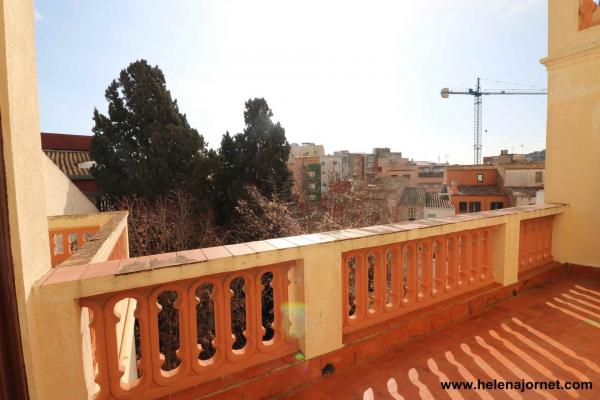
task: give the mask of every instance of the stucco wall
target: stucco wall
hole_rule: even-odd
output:
[[[467,202],[467,210],[469,210],[469,206],[468,203],[475,202],[481,202],[481,211],[486,211],[491,210],[491,202],[503,202],[503,208],[509,207],[509,200],[508,196],[471,196],[451,195],[451,202],[455,209],[456,214],[460,214],[460,202]]]
[[[44,182],[44,190],[46,202],[46,212],[48,216],[61,215],[86,214],[98,212],[97,208],[90,201],[70,180],[44,153],[40,151],[42,163]]]
[[[52,368],[48,366],[45,347],[40,338],[53,334],[38,318],[33,286],[50,268],[49,240],[43,188],[42,157],[34,157],[41,152],[35,53],[35,42],[32,0],[0,0],[0,87],[0,106],[6,175],[7,200],[9,212],[10,238],[15,277],[15,282],[24,358],[31,399],[48,399],[52,397],[44,394],[42,387],[61,385],[60,379],[49,383],[45,378],[45,373]],[[71,373],[68,365],[62,365],[64,374]],[[68,349],[78,354],[78,349]],[[72,311],[66,308],[64,312]],[[68,325],[70,321],[63,321]]]
[[[600,25],[582,31],[578,30],[578,0],[549,0],[549,56],[542,61],[548,69],[548,111],[545,198],[546,202],[568,203],[570,207],[564,215],[556,219],[553,244],[553,252],[557,261],[600,267],[600,247],[597,242],[600,235],[600,216],[597,205],[600,193],[600,108]]]
[[[455,211],[454,209],[444,208],[428,208],[427,206],[424,210],[424,217],[427,218],[443,218],[455,215]]]
[[[498,178],[498,173],[495,168],[467,169],[455,169],[448,167],[444,177],[445,184],[450,185],[454,181],[456,181],[458,185],[493,185],[497,184]],[[477,178],[478,173],[483,175],[483,181],[479,182]]]
[[[544,169],[516,169],[514,170],[506,170],[504,178],[504,185],[507,186],[540,187],[544,185],[545,172]],[[541,171],[542,175],[541,182],[536,182],[536,173]]]

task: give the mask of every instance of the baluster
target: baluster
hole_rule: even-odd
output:
[[[189,342],[191,366],[196,373],[201,374],[208,372],[220,366],[224,358],[226,350],[225,337],[225,324],[226,318],[224,314],[225,298],[225,294],[223,290],[223,279],[205,278],[190,287],[188,291],[188,301],[190,304],[188,311],[188,316],[189,320],[188,329],[190,333],[190,338]],[[199,300],[197,296],[197,290],[204,285],[212,285],[212,295],[214,326],[215,334],[212,343],[215,352],[209,360],[200,360],[201,351],[206,349],[202,349],[198,341],[199,334],[197,325],[198,317],[198,308]]]
[[[190,320],[186,317],[189,313],[190,302],[188,296],[187,285],[181,284],[178,285],[177,298],[175,305],[178,311],[179,335],[179,348],[176,352],[177,357],[182,361],[178,369],[178,379],[182,379],[190,370],[192,360],[190,350],[190,343],[193,337],[190,336],[189,324],[195,323],[195,320]]]
[[[422,260],[421,283],[422,287],[421,290],[422,296],[421,300],[426,301],[431,297],[431,293],[433,285],[432,282],[433,278],[432,273],[432,239],[426,239],[421,242],[422,250]]]
[[[356,262],[355,285],[355,299],[356,309],[355,313],[357,321],[363,320],[367,313],[368,309],[368,297],[365,290],[367,283],[367,274],[368,272],[365,263],[365,257],[366,259],[365,251],[360,251],[356,253]]]
[[[486,241],[484,244],[486,249],[485,256],[484,260],[486,268],[483,275],[483,280],[487,280],[493,276],[492,272],[493,272],[493,228],[488,228],[485,232]]]
[[[366,266],[365,270],[366,284],[365,288],[367,296],[366,297],[365,310],[367,310],[366,316],[371,317],[375,317],[383,310],[384,299],[385,277],[382,249],[375,249],[365,253],[365,257],[364,261]],[[369,258],[372,257],[372,281],[370,276],[371,264]]]
[[[525,221],[521,221],[520,223],[519,244],[519,270],[524,270],[526,263],[526,225]]]
[[[440,293],[444,293],[446,281],[446,262],[447,264],[446,255],[446,236],[440,236],[434,240],[435,245],[435,272],[434,276],[435,282],[435,286],[432,292],[432,296],[435,297]]]
[[[363,319],[363,300],[361,296],[363,290],[362,285],[362,274],[363,256],[361,252],[355,252],[347,255],[344,261],[343,272],[344,270],[344,292],[345,318],[347,324],[353,324]]]
[[[448,236],[446,241],[447,245],[447,249],[448,275],[447,282],[445,286],[445,291],[449,292],[456,288],[458,284],[458,245],[458,236],[454,234]]]
[[[543,254],[544,240],[545,230],[544,221],[543,217],[536,220],[537,229],[536,242],[536,265],[540,265],[542,262]]]
[[[468,283],[468,275],[467,252],[468,254],[467,236],[463,233],[458,235],[457,239],[458,249],[459,254],[457,259],[458,261],[458,274],[457,287],[460,288]]]
[[[408,252],[407,278],[407,304],[414,304],[417,300],[418,291],[417,284],[417,246],[415,242],[408,242],[406,245]]]
[[[544,247],[544,258],[546,261],[550,261],[552,257],[551,255],[552,247],[553,222],[553,217],[548,217],[546,224],[545,244]]]
[[[181,333],[187,331],[187,325],[183,324],[184,317],[187,313],[187,300],[182,298],[185,291],[175,284],[171,284],[158,287],[151,294],[149,298],[150,321],[151,350],[153,366],[153,376],[155,381],[160,384],[164,385],[183,378],[183,373],[189,366],[183,366],[184,358],[189,356],[188,349],[187,335]],[[179,347],[175,352],[175,357],[181,362],[178,366],[170,370],[163,370],[162,366],[167,358],[167,354],[162,353],[160,347],[161,342],[159,324],[159,313],[164,309],[159,303],[159,296],[166,292],[171,292],[175,293],[177,297],[172,306],[177,312],[177,319]]]
[[[98,385],[99,389],[94,396],[94,400],[103,400],[109,398],[111,388],[110,387],[111,384],[108,369],[107,358],[106,327],[103,309],[105,303],[104,299],[97,299],[93,300],[80,300],[80,306],[88,308],[89,312],[90,346],[93,352],[93,360],[95,372],[94,377],[94,382]]]
[[[282,342],[281,337],[281,317],[279,311],[283,292],[282,287],[282,278],[281,271],[278,267],[260,269],[257,274],[255,281],[257,297],[256,330],[256,337],[257,347],[259,351],[264,352],[274,351]],[[267,332],[263,324],[263,293],[264,287],[262,282],[263,276],[268,273],[272,273],[272,279],[269,285],[272,290],[273,308],[273,320],[270,327],[273,331],[273,338],[263,342],[263,338]]]
[[[402,302],[403,285],[402,282],[402,272],[403,268],[402,261],[402,247],[399,245],[392,245],[389,250],[391,251],[391,305],[390,309],[397,309]]]
[[[476,283],[480,281],[482,274],[482,236],[482,230],[476,230],[470,235],[471,239],[471,272],[470,281]]]
[[[536,229],[536,225],[534,220],[528,220],[528,257],[528,261],[529,267],[533,267],[535,260],[535,249]]]

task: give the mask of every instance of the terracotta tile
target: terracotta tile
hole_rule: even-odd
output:
[[[74,266],[68,267],[63,267],[55,268],[54,272],[44,281],[44,285],[63,283],[71,281],[78,281],[82,276],[88,267],[87,263],[83,265]]]
[[[285,241],[286,240],[299,246],[303,246],[312,245],[316,243],[316,242],[307,238],[303,236],[293,236],[291,237],[285,237]]]
[[[382,340],[385,346],[389,348],[390,347],[406,344],[409,340],[408,325],[406,324],[404,325],[398,326],[387,331],[382,334]]]
[[[360,231],[363,231],[376,234],[384,234],[389,233],[389,230],[381,227],[375,226],[369,226],[371,227],[366,227],[360,228]]]
[[[250,242],[246,243],[250,248],[257,252],[263,252],[276,250],[276,248],[265,241],[253,241],[255,242]]]
[[[327,364],[331,363],[335,368],[334,374],[339,374],[354,367],[356,365],[355,358],[355,352],[352,346],[347,346],[343,348],[324,355],[320,357],[320,369],[322,370]]]
[[[328,235],[324,233],[316,233],[312,234],[303,235],[301,236],[305,238],[316,243],[323,243],[335,241],[336,239],[335,237]]]
[[[145,257],[131,258],[127,259],[123,259],[118,268],[117,274],[124,274],[133,273],[150,269],[150,257],[146,256]]]
[[[221,258],[229,257],[233,256],[231,254],[225,247],[221,246],[206,248],[201,249],[201,250],[208,261],[209,260]]]
[[[98,263],[89,264],[89,265],[85,272],[81,277],[82,280],[92,278],[104,276],[112,276],[117,274],[118,268],[120,264],[123,260],[112,260],[114,261],[109,261]]]
[[[181,264],[194,263],[206,261],[206,257],[201,249],[196,249],[192,250],[181,251],[177,252],[177,258]]]
[[[149,268],[152,269],[157,269],[181,264],[178,260],[176,251],[170,253],[166,253],[154,255],[150,255]]]
[[[225,387],[222,378],[218,378],[207,382],[204,382],[199,384],[194,387],[195,395],[198,396],[204,396],[221,390]]]
[[[282,238],[278,238],[276,239],[272,239],[266,240],[267,243],[273,246],[277,249],[284,249],[288,248],[297,247],[297,245]]]
[[[226,245],[224,246],[233,256],[237,256],[251,254],[255,253],[257,252],[250,247],[243,243],[239,243],[239,244]]]
[[[438,330],[445,327],[450,325],[452,322],[452,317],[450,313],[445,310],[437,312],[431,315],[431,318],[432,330]]]
[[[458,303],[460,304],[456,304],[452,307],[450,311],[452,319],[452,321],[456,323],[465,319],[468,317],[468,312],[469,312],[467,303]]]
[[[408,327],[408,333],[410,337],[421,336],[431,332],[432,327],[431,320],[432,319],[428,316],[422,318],[410,321],[409,320]]]

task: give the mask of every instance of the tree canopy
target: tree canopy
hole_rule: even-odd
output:
[[[95,124],[92,130],[94,134],[91,145],[91,156],[97,163],[92,172],[96,179],[101,193],[116,198],[138,195],[151,198],[163,193],[187,187],[197,186],[194,181],[207,179],[205,163],[208,155],[204,139],[195,129],[191,128],[185,115],[180,112],[177,103],[167,89],[164,75],[158,66],[151,67],[144,59],[132,63],[106,88],[105,97],[108,103],[107,116],[95,109],[93,119]]]
[[[276,193],[278,198],[287,201],[292,200],[292,188],[293,184],[292,175],[287,165],[290,151],[290,147],[285,136],[285,131],[279,122],[272,122],[273,113],[264,98],[256,98],[246,101],[245,106],[244,117],[245,127],[243,132],[232,136],[228,132],[223,136],[219,152],[220,166],[215,178],[215,194],[217,200],[215,204],[218,220],[223,223],[229,220],[239,200],[243,199],[249,186],[255,187],[261,195],[270,200]]]

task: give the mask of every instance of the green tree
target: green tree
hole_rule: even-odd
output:
[[[279,122],[275,123],[272,120],[273,114],[264,98],[255,98],[246,102],[244,114],[245,128],[243,132],[232,136],[227,132],[223,137],[219,151],[220,163],[219,168],[215,176],[215,206],[218,222],[223,224],[228,222],[240,200],[244,200],[247,195],[246,188],[250,186],[255,187],[262,196],[269,200],[275,196],[282,201],[292,201],[293,176],[287,165],[290,151],[290,147],[285,136],[285,131]]]
[[[208,156],[204,139],[195,129],[191,128],[185,115],[180,112],[177,104],[167,89],[164,75],[158,66],[151,67],[144,59],[132,63],[110,84],[105,93],[105,97],[108,103],[108,116],[95,109],[93,118],[95,123],[93,130],[94,134],[91,145],[91,156],[97,163],[92,172],[96,179],[101,193],[113,198],[129,197],[135,195],[150,198],[174,190],[199,188],[206,186],[201,181],[205,181],[208,174],[205,163]]]

